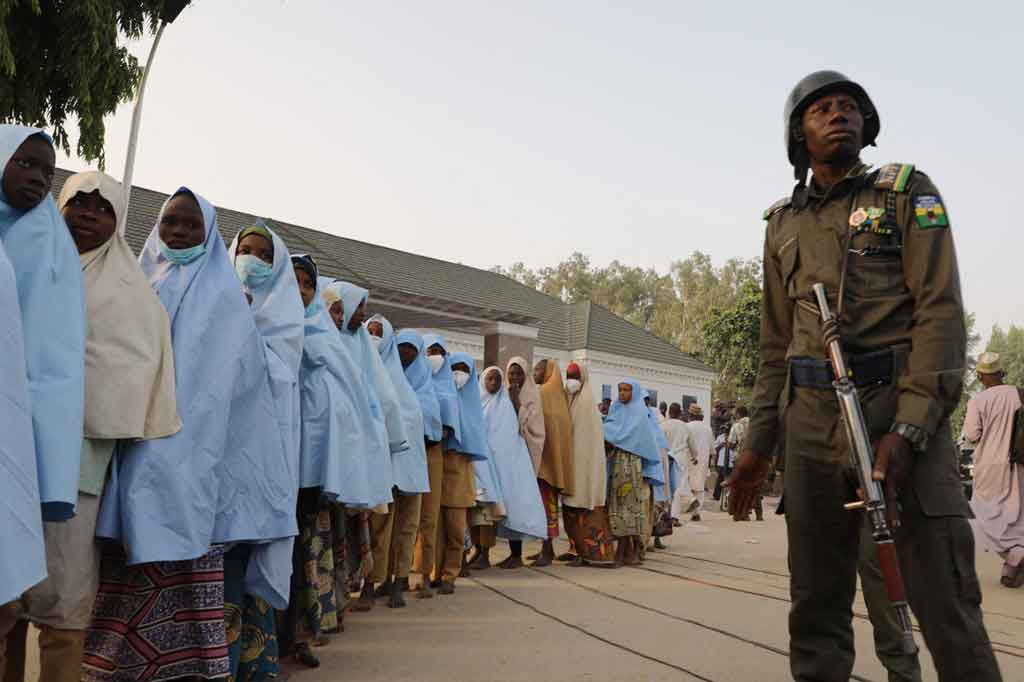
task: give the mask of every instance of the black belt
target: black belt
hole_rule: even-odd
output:
[[[891,348],[860,355],[850,356],[847,360],[855,385],[859,387],[889,384],[893,382],[894,355]],[[834,375],[830,361],[807,357],[793,357],[789,362],[792,385],[802,387],[829,389],[833,387]]]

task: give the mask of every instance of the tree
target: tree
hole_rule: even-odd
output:
[[[59,0],[0,0],[0,119],[52,129],[55,143],[66,152],[71,152],[66,125],[69,116],[77,117],[79,134],[77,153],[88,160],[104,161],[105,116],[113,113],[119,104],[132,98],[141,72],[136,58],[117,42],[121,36],[132,39],[141,37],[146,28],[155,30],[162,18],[173,19],[186,3],[170,0],[94,0],[88,2],[63,2]]]
[[[981,335],[975,331],[976,318],[973,313],[965,313],[965,325],[967,332],[967,355],[965,363],[964,388],[957,406],[950,418],[950,424],[953,440],[959,439],[966,413],[967,403],[972,395],[977,392],[979,385],[975,374],[976,356],[975,352],[981,340]]]
[[[713,305],[701,329],[706,361],[718,368],[719,374],[714,387],[716,397],[725,400],[748,399],[757,377],[759,362],[759,342],[762,290],[756,282],[747,281],[743,284],[737,300],[725,305]]]

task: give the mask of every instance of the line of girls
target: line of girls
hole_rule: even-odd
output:
[[[394,330],[385,317],[366,318],[367,290],[320,276],[310,255],[293,255],[265,220],[245,227],[226,248],[211,203],[184,186],[167,199],[138,259],[116,229],[127,208],[122,186],[99,171],[71,175],[55,202],[50,193],[55,167],[53,141],[38,128],[0,125],[0,311],[5,352],[0,357],[0,668],[6,681],[24,680],[28,622],[39,629],[40,680],[80,680],[262,679],[276,675],[282,655],[317,666],[312,648],[338,629],[353,582],[363,589],[356,607],[365,608],[378,596],[401,608],[411,572],[421,576],[415,595],[453,594],[470,534],[477,546],[476,566],[483,567],[496,534],[508,539],[513,552],[503,566],[520,567],[523,540],[545,539],[539,562],[549,559],[558,530],[558,498],[577,563],[631,563],[652,523],[652,492],[663,487],[657,428],[635,382],[625,382],[603,426],[582,366],[570,365],[565,383],[555,361],[538,362],[532,378],[522,357],[478,374],[471,356],[450,352],[443,337]]]

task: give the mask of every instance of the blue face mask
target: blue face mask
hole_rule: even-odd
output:
[[[315,301],[304,308],[304,314],[306,318],[312,317],[316,312],[317,306]]]
[[[246,286],[255,288],[261,286],[271,278],[273,271],[272,267],[256,256],[249,254],[243,254],[235,256],[235,271],[240,281]]]
[[[186,265],[192,262],[201,256],[206,252],[206,248],[205,244],[201,244],[185,249],[173,249],[169,247],[160,239],[159,244],[160,251],[164,258],[177,265]]]

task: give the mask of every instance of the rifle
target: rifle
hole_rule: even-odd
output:
[[[864,499],[843,505],[848,510],[864,510],[869,520],[888,597],[896,613],[902,632],[902,650],[909,655],[918,651],[913,635],[911,617],[892,532],[889,526],[884,494],[881,484],[873,479],[874,453],[855,384],[846,365],[840,340],[838,321],[830,309],[824,285],[819,282],[812,287],[820,312],[824,345],[829,357],[835,378],[833,384],[839,404],[854,467]]]

